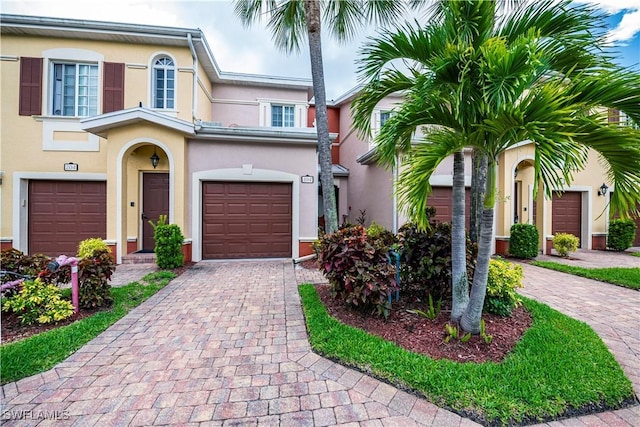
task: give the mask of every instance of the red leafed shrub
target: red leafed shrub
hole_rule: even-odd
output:
[[[376,312],[380,315],[388,316],[390,305],[388,301],[388,295],[398,289],[395,278],[395,267],[388,263],[388,248],[368,236],[365,227],[358,225],[341,229],[334,233],[322,236],[314,245],[318,258],[319,268],[329,281],[333,296],[342,300],[348,305],[354,308]]]
[[[116,268],[109,251],[104,249],[97,249],[92,252],[91,256],[82,258],[78,264],[79,270],[79,302],[81,308],[94,308],[108,306],[112,304],[111,287],[109,281]]]

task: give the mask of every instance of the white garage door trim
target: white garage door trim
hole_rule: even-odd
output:
[[[192,176],[192,219],[191,223],[193,228],[192,260],[196,262],[202,260],[202,181],[243,181],[292,183],[292,258],[299,258],[299,228],[300,202],[299,187],[300,179],[299,175],[280,171],[253,168],[249,165],[242,165],[245,167],[239,168],[218,169],[196,172]]]
[[[13,222],[12,226],[13,236],[13,247],[25,253],[27,252],[28,242],[28,180],[59,180],[82,181],[107,181],[107,175],[102,173],[50,172],[13,172]]]
[[[554,189],[551,191],[576,192],[581,192],[581,198],[582,208],[581,211],[581,249],[592,249],[593,217],[593,187],[589,186],[566,186],[560,189]]]

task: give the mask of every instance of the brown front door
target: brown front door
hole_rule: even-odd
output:
[[[160,215],[169,215],[169,173],[143,173],[143,195],[142,212],[141,216],[142,220],[142,250],[146,252],[153,252],[155,247],[154,230],[149,221],[157,222]]]
[[[552,199],[552,234],[561,233],[569,233],[581,239],[582,197],[582,193],[578,192],[566,192],[562,193],[554,193]]]
[[[79,242],[88,238],[106,238],[106,183],[97,181],[77,181],[31,180],[29,184],[28,227],[29,245],[28,252],[32,254],[41,253],[51,256],[57,256],[63,254],[69,256],[76,256]]]

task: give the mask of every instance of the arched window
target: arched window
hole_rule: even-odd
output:
[[[153,108],[164,109],[174,109],[175,93],[175,65],[172,59],[166,56],[155,59],[153,67]]]

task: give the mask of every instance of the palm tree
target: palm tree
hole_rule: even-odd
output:
[[[376,138],[378,159],[382,164],[393,165],[397,154],[402,152],[405,166],[397,190],[400,203],[418,223],[425,224],[426,197],[431,190],[429,179],[440,162],[466,148],[473,148],[487,157],[485,198],[480,223],[478,258],[470,295],[466,291],[460,267],[453,266],[453,309],[463,330],[478,334],[486,289],[489,259],[493,237],[493,221],[496,192],[496,162],[500,154],[521,141],[530,140],[535,144],[534,170],[547,196],[555,188],[571,182],[573,172],[584,168],[589,148],[597,151],[617,189],[611,200],[614,209],[629,213],[640,196],[640,131],[608,125],[602,107],[617,108],[636,120],[640,115],[640,76],[615,66],[601,49],[600,30],[604,29],[602,17],[586,6],[572,6],[569,1],[546,0],[496,14],[497,1],[466,1],[438,2],[431,23],[422,29],[408,24],[396,32],[384,31],[363,48],[360,72],[367,84],[353,103],[356,127],[363,133],[368,133],[370,113],[377,103],[391,93],[403,92],[404,100]],[[456,207],[464,203],[464,192],[455,189],[464,182],[456,175],[454,179],[454,211],[459,213],[452,217],[452,228],[460,229],[465,222]],[[423,131],[423,143],[411,144],[417,128]],[[404,69],[392,67],[399,59],[403,60]],[[458,242],[451,250],[458,251],[465,246]],[[454,175],[463,173],[461,168],[454,166]],[[454,253],[453,261],[463,258]],[[459,232],[452,239],[461,240]],[[458,153],[453,161],[461,161]]]
[[[299,51],[301,42],[306,33],[309,48],[315,104],[320,172],[320,181],[322,189],[325,221],[325,232],[330,233],[338,229],[338,223],[331,160],[331,145],[328,125],[326,96],[322,58],[321,35],[322,21],[326,25],[332,36],[341,42],[352,38],[357,29],[368,23],[382,24],[391,22],[404,12],[404,4],[393,0],[374,1],[362,0],[235,0],[235,13],[246,26],[262,19],[263,15],[268,17],[267,26],[271,31],[276,47],[288,52]]]

